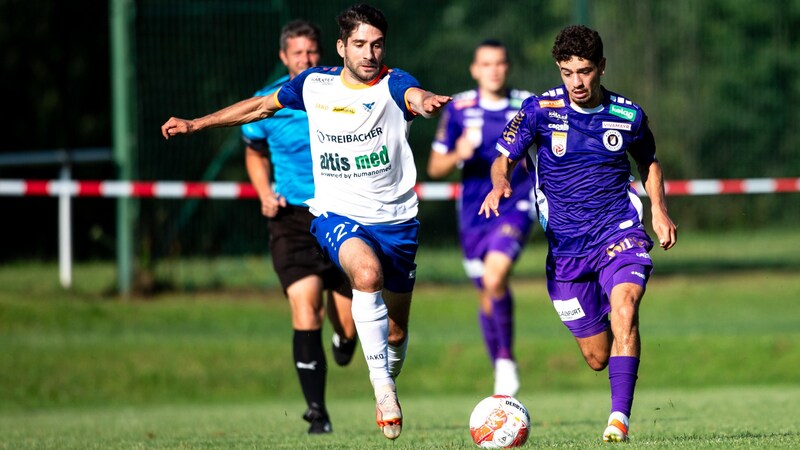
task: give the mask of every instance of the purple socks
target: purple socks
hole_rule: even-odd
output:
[[[503,296],[499,298],[493,298],[493,318],[497,332],[498,344],[497,358],[513,359],[512,349],[513,345],[513,305],[510,291],[506,290]]]
[[[479,316],[480,325],[485,343],[492,362],[499,358],[509,359],[513,359],[513,303],[511,297],[510,292],[506,291],[504,295],[498,299],[492,299],[493,303],[492,307],[493,311],[491,316],[487,316],[481,309]]]
[[[636,381],[638,377],[639,358],[635,357],[621,356],[616,356],[609,359],[608,370],[611,394],[611,412],[621,412],[630,418]]]
[[[479,315],[479,321],[483,336],[484,341],[492,363],[497,357],[498,345],[498,340],[493,318],[492,316],[487,316],[481,308]]]

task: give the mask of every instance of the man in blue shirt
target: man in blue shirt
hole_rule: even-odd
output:
[[[661,166],[655,156],[655,142],[644,111],[631,101],[601,86],[600,81],[606,65],[601,38],[597,32],[584,26],[568,26],[557,35],[552,52],[564,83],[538,97],[527,98],[518,114],[509,122],[497,144],[500,154],[492,166],[493,189],[486,197],[478,213],[487,216],[499,214],[500,200],[513,194],[508,175],[520,160],[527,160],[536,194],[537,212],[549,244],[546,268],[548,293],[562,321],[574,335],[588,365],[597,372],[608,367],[611,392],[611,413],[603,434],[604,442],[626,441],[641,350],[638,322],[639,306],[653,266],[648,251],[654,246],[642,223],[642,203],[630,187],[629,154],[636,163],[651,204],[652,226],[662,248],[667,251],[677,242],[676,228],[667,212]]]
[[[356,346],[355,328],[350,311],[352,291],[343,273],[330,261],[323,257],[315,238],[310,232],[310,224],[314,217],[303,203],[314,196],[314,190],[307,115],[304,111],[284,109],[275,114],[275,120],[264,120],[242,125],[242,135],[246,145],[246,168],[252,183],[258,193],[262,214],[269,218],[270,250],[274,267],[291,307],[294,334],[293,347],[295,365],[308,408],[303,417],[310,423],[309,434],[328,433],[332,430],[325,402],[327,365],[321,339],[324,311],[323,294],[327,295],[328,315],[334,329],[333,340],[333,357],[339,365],[349,364]],[[257,92],[256,96],[269,95],[305,69],[318,65],[321,56],[320,33],[316,26],[306,21],[296,20],[286,25],[281,32],[279,57],[290,73]],[[274,191],[270,181],[275,183]]]

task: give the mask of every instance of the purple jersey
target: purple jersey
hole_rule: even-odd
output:
[[[546,234],[552,254],[556,256],[585,256],[599,248],[619,241],[634,230],[646,238],[641,221],[642,203],[629,185],[632,180],[628,152],[640,164],[648,165],[655,160],[655,142],[644,111],[631,101],[604,89],[602,104],[595,108],[584,109],[571,105],[566,89],[563,85],[539,96],[527,99],[518,114],[506,127],[496,149],[515,161],[526,159],[531,170],[540,222]]]
[[[464,232],[486,230],[499,225],[495,220],[488,220],[477,214],[486,195],[492,188],[490,173],[491,166],[497,155],[496,142],[508,122],[515,116],[523,101],[531,94],[525,91],[509,90],[507,98],[497,102],[491,102],[480,98],[477,89],[453,95],[453,101],[447,105],[441,116],[432,148],[435,152],[446,153],[455,151],[456,141],[464,134],[476,148],[472,158],[464,161],[461,170],[462,189],[457,205],[459,212],[459,221],[463,242]],[[500,205],[500,219],[514,215],[523,217],[522,221],[526,221],[531,209],[531,183],[524,167],[520,166],[513,173],[511,183],[513,194]]]

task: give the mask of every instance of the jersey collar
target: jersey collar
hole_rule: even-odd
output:
[[[389,73],[389,68],[385,65],[383,65],[377,76],[372,80],[368,83],[362,83],[356,84],[350,83],[346,81],[343,75],[344,71],[340,74],[340,78],[343,84],[347,87],[353,89],[365,89],[371,87],[380,82],[380,81],[385,75]]]

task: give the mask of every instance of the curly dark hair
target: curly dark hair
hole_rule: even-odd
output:
[[[566,61],[575,56],[591,61],[598,65],[603,58],[603,45],[602,40],[598,32],[582,25],[572,25],[566,27],[560,31],[555,40],[552,51],[552,55],[557,62]]]
[[[345,44],[353,31],[357,29],[360,24],[363,23],[373,26],[381,31],[385,37],[388,30],[388,22],[381,10],[365,4],[356,4],[343,11],[337,18],[340,30],[340,38]]]

